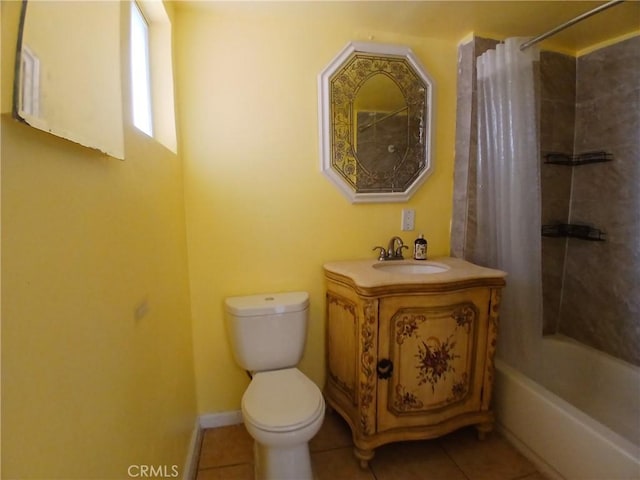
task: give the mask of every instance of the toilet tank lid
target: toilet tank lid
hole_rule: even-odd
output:
[[[307,292],[290,292],[286,293],[282,293],[264,294],[245,296],[230,297],[225,300],[225,307],[226,311],[236,316],[253,316],[275,314],[300,311],[305,310],[309,304],[309,296]]]

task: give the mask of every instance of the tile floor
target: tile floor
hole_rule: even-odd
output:
[[[473,428],[462,429],[438,439],[390,444],[378,448],[374,458],[367,469],[361,469],[352,452],[352,441],[349,428],[337,413],[326,414],[322,428],[310,443],[313,470],[317,480],[542,480],[546,480],[528,460],[519,453],[497,433],[492,433],[482,442],[478,441]],[[242,424],[205,430],[201,446],[197,480],[253,480],[252,440]]]

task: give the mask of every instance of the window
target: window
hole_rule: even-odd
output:
[[[153,136],[153,118],[151,96],[151,86],[149,52],[149,27],[145,18],[136,2],[131,2],[131,79],[132,93],[133,119],[134,125],[149,136]]]
[[[153,0],[136,0],[131,2],[131,80],[133,125],[173,152],[177,152],[175,124],[174,92],[172,58],[172,25],[163,1]]]

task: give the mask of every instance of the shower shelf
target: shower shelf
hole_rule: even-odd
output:
[[[552,225],[542,225],[542,236],[549,237],[569,237],[592,241],[606,241],[606,234],[600,230],[587,225],[565,224],[554,224]]]
[[[556,152],[550,152],[545,155],[545,164],[552,164],[570,166],[576,166],[594,163],[608,162],[613,160],[613,154],[602,151],[592,151],[574,155]]]

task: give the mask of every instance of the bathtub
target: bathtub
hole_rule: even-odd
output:
[[[500,360],[496,360],[494,404],[499,430],[546,475],[553,479],[582,480],[625,480],[640,479],[640,369],[588,347],[561,336],[550,336],[541,341],[543,367],[540,383],[535,382]],[[611,399],[610,391],[618,395]]]

